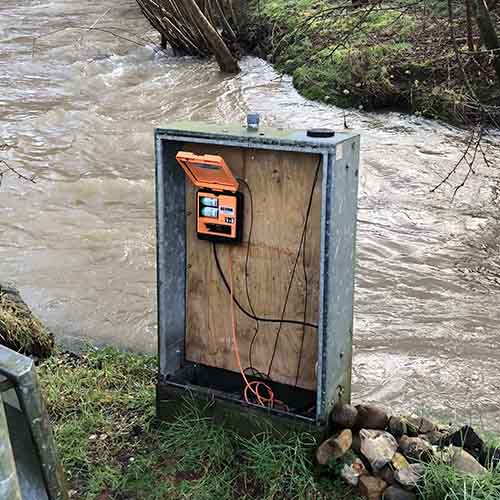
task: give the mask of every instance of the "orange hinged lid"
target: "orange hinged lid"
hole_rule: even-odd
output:
[[[232,192],[237,192],[239,185],[228,166],[222,157],[214,155],[198,155],[189,152],[179,151],[175,157],[195,186],[218,190],[228,190]]]

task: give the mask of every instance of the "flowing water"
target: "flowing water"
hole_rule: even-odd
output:
[[[75,343],[82,339],[150,352],[155,350],[155,248],[153,128],[174,119],[188,119],[241,123],[248,109],[261,112],[267,124],[300,128],[315,126],[343,127],[342,109],[310,102],[298,95],[288,78],[281,78],[265,61],[245,57],[240,76],[224,78],[213,63],[157,55],[149,42],[139,46],[105,32],[78,28],[101,27],[137,41],[150,30],[133,1],[89,0],[1,0],[0,9],[0,158],[36,178],[36,185],[7,175],[0,190],[0,280],[14,280],[31,306],[60,339]],[[467,140],[467,133],[439,123],[393,113],[373,114],[349,111],[348,124],[362,133],[362,169],[359,204],[357,285],[355,316],[354,400],[380,401],[398,411],[417,409],[440,418],[479,421],[491,430],[500,430],[500,223],[498,189],[500,150],[494,140],[485,145],[493,165],[488,167],[478,158],[476,173],[452,200],[453,188],[466,172],[462,168],[441,191],[429,192],[459,160]]]

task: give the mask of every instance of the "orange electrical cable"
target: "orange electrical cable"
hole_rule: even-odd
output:
[[[230,294],[230,305],[232,334],[232,344],[239,370],[245,383],[244,398],[247,403],[250,403],[249,396],[250,391],[255,397],[259,405],[272,408],[274,405],[275,400],[273,391],[266,383],[259,381],[249,381],[244,372],[241,362],[236,333],[236,324],[233,295],[234,297],[233,267],[232,254],[230,250],[229,255]],[[262,395],[259,391],[262,387],[267,392],[267,396]]]

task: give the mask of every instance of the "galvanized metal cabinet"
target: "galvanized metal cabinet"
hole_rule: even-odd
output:
[[[211,400],[237,412],[240,416],[246,414],[275,416],[317,427],[326,425],[330,411],[337,399],[350,400],[353,322],[353,308],[357,198],[359,170],[359,135],[340,132],[329,138],[309,137],[305,131],[291,131],[265,128],[255,131],[240,126],[227,126],[188,122],[177,122],[155,131],[156,162],[158,343],[159,355],[159,373],[157,399],[159,415],[166,415],[179,399],[188,394]],[[299,388],[282,382],[282,390],[315,398],[314,414],[305,414],[278,409],[270,409],[243,402],[227,388],[240,377],[231,367],[205,366],[186,357],[186,339],[189,332],[190,296],[187,284],[189,273],[187,242],[190,236],[188,213],[189,197],[184,173],[177,163],[176,154],[187,147],[244,156],[249,151],[270,166],[259,175],[273,175],[272,161],[280,162],[281,155],[296,155],[305,163],[309,162],[308,157],[319,158],[321,167],[320,201],[317,242],[319,246],[318,256],[317,327],[317,337],[314,387]]]

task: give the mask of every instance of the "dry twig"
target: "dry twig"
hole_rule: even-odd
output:
[[[34,176],[30,177],[27,176],[23,174],[18,170],[10,165],[4,160],[0,158],[0,164],[4,165],[5,167],[4,169],[0,170],[0,185],[2,184],[3,178],[6,173],[10,172],[14,174],[19,178],[28,181],[32,183],[36,183]]]

